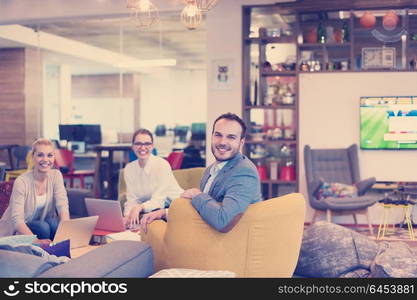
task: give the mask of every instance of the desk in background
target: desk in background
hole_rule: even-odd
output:
[[[4,145],[0,145],[0,150],[7,150],[8,154],[10,169],[15,169],[13,159],[12,153],[12,149],[19,146],[18,144],[2,144]]]
[[[101,159],[103,156],[103,151],[108,151],[107,164],[107,169],[105,173],[105,177],[108,184],[104,196],[104,198],[110,199],[114,193],[115,185],[112,184],[113,166],[113,155],[115,151],[120,151],[127,152],[131,150],[131,143],[124,143],[122,144],[102,144],[93,146],[93,151],[97,152],[95,163],[95,173],[93,187],[94,192],[97,197],[101,197],[101,186],[100,177]]]

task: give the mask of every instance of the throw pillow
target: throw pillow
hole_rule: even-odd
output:
[[[392,242],[390,243],[384,243],[384,247],[381,248],[371,265],[372,277],[404,278],[417,278],[417,260],[416,256],[417,252],[410,248],[406,243],[402,242]]]
[[[169,269],[164,269],[148,277],[151,278],[229,278],[236,277],[234,272],[228,271],[224,271],[202,270],[190,269],[174,268]]]
[[[30,245],[35,240],[36,236],[37,235],[14,235],[12,236],[0,237],[0,245],[8,245],[14,247],[12,246],[23,245]]]
[[[9,204],[10,198],[12,192],[13,186],[14,181],[9,181],[5,182],[1,182],[0,185],[0,219],[6,210]]]
[[[316,190],[315,196],[317,200],[320,200],[324,198],[331,197],[339,198],[352,197],[357,195],[357,189],[356,185],[352,185],[341,183],[336,182],[332,183],[325,182],[321,185],[322,186]]]
[[[44,244],[39,245],[39,247],[46,251],[48,253],[54,255],[58,257],[65,256],[69,258],[71,258],[70,251],[70,240],[68,239],[63,241],[52,245]]]
[[[361,234],[337,224],[320,221],[309,226],[304,232],[298,262],[294,273],[299,276],[304,277],[325,277],[329,278],[346,277],[361,277],[369,275],[370,267],[379,250],[379,244],[365,236]]]

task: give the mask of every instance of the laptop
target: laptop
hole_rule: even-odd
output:
[[[72,219],[60,222],[55,235],[53,242],[54,245],[65,240],[70,240],[70,247],[71,249],[88,246],[90,242],[92,235],[98,220],[98,216],[91,216],[87,217]]]
[[[121,206],[119,201],[114,200],[91,198],[85,198],[85,202],[88,214],[90,216],[94,215],[99,217],[97,222],[96,229],[118,232],[125,231],[126,227],[124,223],[123,218]]]

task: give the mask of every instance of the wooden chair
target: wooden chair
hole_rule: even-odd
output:
[[[75,170],[74,165],[74,160],[73,151],[66,149],[55,149],[55,167],[59,168],[63,175],[64,179],[69,179],[70,183],[70,188],[74,188],[74,179],[79,179],[80,184],[80,188],[85,189],[85,177],[92,177],[94,180],[94,170]]]
[[[23,146],[18,148],[21,148],[16,151],[18,152],[13,152],[16,157],[17,163],[16,161],[16,165],[17,169],[11,170],[7,170],[5,176],[5,181],[10,181],[15,179],[20,175],[32,169],[33,168],[32,153],[29,146]],[[20,163],[22,160],[22,155],[25,159],[26,164],[26,168],[20,168]]]

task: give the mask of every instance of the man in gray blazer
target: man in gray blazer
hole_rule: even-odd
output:
[[[241,154],[241,150],[245,140],[246,125],[236,114],[228,113],[218,117],[213,124],[211,149],[216,161],[205,170],[200,185],[200,189],[196,188],[188,189],[180,197],[191,199],[192,205],[207,223],[220,232],[228,232],[239,220],[250,204],[255,203],[262,200],[260,189],[260,180],[256,167],[248,158]],[[146,225],[156,219],[160,219],[167,215],[166,210],[159,210],[144,215],[141,220],[142,229],[146,232]]]

